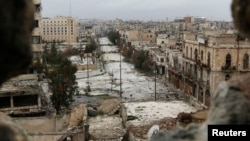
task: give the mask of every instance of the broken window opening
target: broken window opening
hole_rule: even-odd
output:
[[[198,52],[196,48],[194,52],[195,57],[195,61],[197,61],[198,57]]]
[[[191,47],[190,52],[191,53],[190,57],[192,60],[192,49]]]
[[[210,106],[210,102],[211,98],[210,91],[208,90],[206,90],[205,97],[205,104],[206,106]]]
[[[232,55],[228,54],[226,56],[226,61],[225,68],[228,69],[231,67],[231,56]]]
[[[35,6],[35,10],[37,13],[41,12],[42,9],[41,4],[36,4]]]
[[[1,97],[0,100],[0,108],[10,108],[11,107],[10,98],[11,97]]]
[[[32,36],[32,43],[35,44],[40,44],[41,42],[41,37],[39,36]]]
[[[13,97],[14,107],[18,107],[29,106],[34,106],[38,105],[38,95],[24,95],[22,96],[15,96]]]
[[[226,81],[230,79],[230,75],[228,73],[225,77],[225,81]]]
[[[186,48],[186,56],[188,56],[188,45]]]
[[[203,60],[203,51],[201,51],[201,60]]]
[[[34,20],[34,28],[38,28],[39,26],[39,21],[38,20]]]
[[[211,61],[210,56],[210,52],[208,52],[207,65],[210,66],[210,59]]]
[[[243,60],[243,69],[248,69],[249,67],[249,55],[247,54],[245,54]]]

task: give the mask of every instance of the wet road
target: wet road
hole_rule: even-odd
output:
[[[118,53],[118,48],[115,46],[106,46],[111,42],[106,38],[100,38],[99,42],[101,46],[100,48],[103,53],[102,57],[102,61],[98,61],[98,70],[89,70],[89,79],[87,79],[87,72],[83,71],[76,73],[77,79],[81,94],[85,94],[84,90],[88,84],[88,80],[91,90],[90,95],[99,95],[108,94],[108,95],[120,97],[120,89],[122,93],[122,101],[147,101],[155,99],[155,90],[156,88],[156,94],[157,100],[164,99],[166,94],[169,90],[167,88],[164,84],[164,81],[157,77],[156,86],[155,88],[155,80],[154,77],[150,77],[135,70],[134,65],[123,61],[123,57]],[[102,64],[104,61],[104,65]]]

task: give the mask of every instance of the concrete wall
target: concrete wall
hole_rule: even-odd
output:
[[[43,117],[25,118],[13,118],[16,123],[17,123],[25,130],[29,133],[46,132],[52,132],[61,131],[67,129],[67,128],[69,121],[69,115],[65,115],[62,117],[50,117],[52,118],[47,117]]]
[[[196,39],[196,35],[195,34],[187,33],[183,35],[184,40],[191,40],[195,41]]]
[[[40,134],[31,134],[33,135],[29,134],[29,140],[32,141],[56,141],[64,134],[52,134],[48,135]]]
[[[88,69],[94,70],[97,69],[97,65],[95,64],[88,64]],[[77,69],[80,70],[86,70],[87,69],[87,65],[77,65]]]
[[[227,54],[230,54],[231,56],[231,66],[235,66],[236,68],[237,64],[238,60],[237,61],[237,56],[238,54],[237,49],[225,48],[223,49],[214,49],[214,52],[211,57],[213,63],[212,63],[213,65],[212,70],[219,71],[221,71],[222,66],[225,66],[226,62],[226,58]]]
[[[156,43],[156,37],[155,33],[151,32],[145,32],[147,33],[143,32],[142,31],[141,36],[142,38],[138,40],[144,41],[148,41],[150,43]]]
[[[213,42],[219,44],[236,44],[236,38],[234,34],[222,34],[219,36],[209,36],[208,39],[209,42]]]
[[[13,120],[16,122],[28,132],[52,132],[56,130],[56,119],[54,118],[41,118],[35,117],[37,118],[17,118]]]
[[[120,108],[120,113],[122,118],[122,122],[123,126],[126,126],[127,118],[127,110],[124,104],[122,104]]]
[[[168,39],[164,38],[157,38],[157,45],[163,45],[168,43]]]
[[[130,41],[134,41],[139,39],[139,31],[137,30],[130,30],[132,31],[127,31],[126,35],[127,33],[127,39]]]
[[[183,100],[183,101],[187,103],[200,110],[206,107],[206,106],[199,101],[196,99],[198,98],[196,98],[191,95],[184,94],[183,96],[182,94]]]
[[[82,128],[76,129],[72,127],[70,131],[68,129],[69,129],[70,115],[71,117],[70,113],[68,113],[63,115],[51,117],[38,117],[30,118],[32,117],[20,118],[13,118],[16,124],[17,122],[28,134],[29,139],[30,137],[30,141],[58,141],[58,139],[63,139],[60,137],[66,137],[67,133],[69,132],[72,137],[72,141],[75,141],[84,140],[85,136],[85,132],[83,131],[87,130],[86,127],[82,131]]]
[[[68,114],[64,114],[64,115],[59,117],[58,115],[56,118],[56,131],[62,131],[68,128],[70,116],[70,113],[66,113]]]
[[[247,54],[248,54],[250,58],[250,49],[248,48],[244,48],[246,49],[240,49],[239,52],[240,56],[239,54],[239,70],[246,70],[244,69],[243,68],[243,63],[244,55]],[[250,66],[250,61],[249,63],[249,68]],[[247,69],[248,71],[250,70],[248,69]]]

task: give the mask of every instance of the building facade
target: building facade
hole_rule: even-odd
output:
[[[33,53],[34,61],[36,61],[36,59],[40,59],[40,61],[42,61],[41,58],[42,60],[42,55],[43,51],[41,41],[42,41],[41,36],[41,16],[42,18],[41,13],[41,0],[33,0],[33,2],[35,6],[35,10],[34,19],[35,19],[33,32],[32,33],[32,49]]]
[[[61,42],[76,43],[78,40],[79,36],[78,19],[75,18],[58,16],[59,17],[51,18],[43,18],[42,21],[42,38],[43,42]]]
[[[156,68],[154,68],[157,74],[162,75],[164,75],[166,72],[166,52],[164,51],[160,48],[156,47],[157,48],[151,48],[149,51],[149,55],[150,59],[154,62],[155,66],[154,67]]]
[[[246,73],[250,73],[249,61],[250,47],[250,43],[245,40],[238,40],[237,34],[219,34],[204,36],[205,35],[200,36],[196,34],[190,34],[184,38],[185,43],[183,50],[183,60],[182,73],[178,76],[184,85],[182,85],[184,92],[189,94],[208,107],[212,101],[213,95],[217,87],[222,81],[226,81],[230,79]]]
[[[139,46],[151,44],[156,44],[156,35],[154,30],[150,29],[146,29],[142,30],[140,29],[135,29],[137,30],[132,30],[126,31],[125,39],[127,43],[131,45],[132,46]]]

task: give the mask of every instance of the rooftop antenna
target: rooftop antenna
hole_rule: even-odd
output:
[[[69,0],[69,17],[71,17],[71,0]]]

